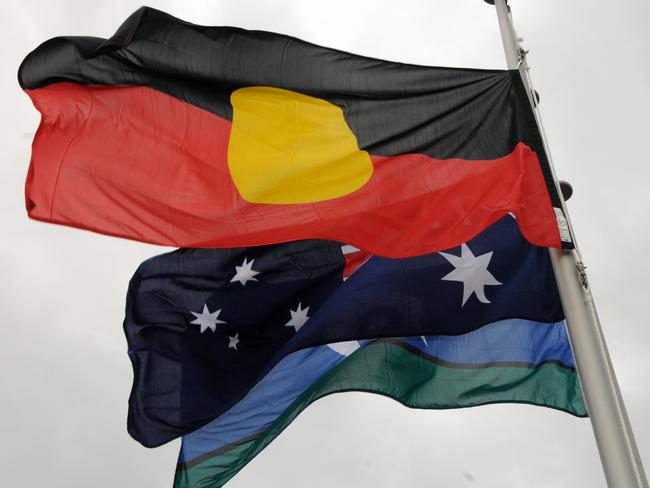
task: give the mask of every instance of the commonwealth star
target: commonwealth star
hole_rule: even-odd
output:
[[[442,256],[456,268],[440,279],[450,281],[455,281],[463,283],[463,295],[461,307],[463,307],[472,294],[475,294],[478,300],[483,303],[490,303],[486,296],[484,287],[488,285],[502,285],[487,269],[491,259],[493,252],[489,252],[479,256],[475,256],[466,244],[461,245],[461,257],[442,252],[438,253]]]

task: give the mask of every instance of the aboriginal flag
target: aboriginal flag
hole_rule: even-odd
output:
[[[436,68],[382,61],[313,45],[284,35],[233,28],[196,26],[145,6],[131,15],[110,40],[92,37],[57,37],[42,44],[23,61],[17,77],[43,118],[34,141],[26,188],[26,205],[31,218],[147,242],[184,247],[239,247],[313,238],[340,240],[387,257],[413,256],[456,246],[470,239],[508,213],[514,214],[526,239],[540,246],[572,247],[558,195],[519,71]]]

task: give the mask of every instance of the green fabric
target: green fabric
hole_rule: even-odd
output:
[[[394,399],[409,407],[433,409],[459,408],[500,402],[527,403],[559,409],[580,417],[587,415],[576,371],[565,366],[550,362],[533,368],[522,365],[502,365],[475,367],[465,365],[457,367],[437,364],[394,343],[379,341],[360,349],[339,364],[297,398],[284,413],[265,430],[252,439],[219,450],[215,455],[189,467],[180,466],[176,474],[174,488],[221,487],[288,426],[299,413],[317,399],[332,393],[347,391],[363,391],[381,394]]]

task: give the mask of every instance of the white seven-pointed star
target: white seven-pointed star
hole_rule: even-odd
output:
[[[202,333],[209,329],[215,333],[217,324],[222,324],[227,323],[223,321],[218,319],[221,309],[219,309],[214,312],[210,313],[206,303],[204,305],[202,313],[199,313],[191,311],[191,313],[197,318],[189,323],[200,325],[200,332]]]
[[[240,342],[238,337],[238,333],[237,333],[233,336],[229,336],[229,341],[228,348],[233,348],[231,349],[237,350],[237,344]]]
[[[296,310],[290,310],[291,318],[284,326],[289,326],[294,327],[296,332],[307,322],[309,318],[308,314],[309,306],[302,310],[301,301]]]
[[[452,264],[455,269],[443,277],[442,280],[463,282],[463,296],[461,308],[473,294],[475,294],[478,300],[483,303],[491,303],[486,297],[484,287],[487,285],[502,285],[487,269],[494,252],[490,252],[476,257],[465,243],[461,248],[461,257],[441,252],[439,254]]]
[[[248,263],[246,256],[241,266],[235,266],[236,272],[234,276],[231,280],[231,282],[239,281],[244,287],[248,281],[259,281],[254,277],[261,272],[251,269],[254,262],[254,258]]]

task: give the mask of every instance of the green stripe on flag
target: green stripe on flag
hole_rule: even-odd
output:
[[[360,349],[339,364],[299,396],[278,419],[258,435],[233,445],[224,447],[178,467],[174,484],[175,488],[221,487],[287,427],[309,404],[326,395],[346,391],[363,391],[385,395],[411,408],[434,409],[460,408],[495,403],[527,403],[558,409],[583,418],[587,415],[577,375],[575,370],[555,362],[547,362],[535,367],[519,366],[496,366],[470,367],[438,364],[430,359],[414,353],[393,340],[376,342]]]

